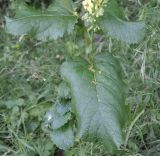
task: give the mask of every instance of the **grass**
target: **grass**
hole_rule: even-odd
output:
[[[56,98],[55,91],[56,86],[60,81],[58,73],[58,65],[61,61],[58,59],[56,59],[56,55],[60,53],[57,47],[55,52],[52,51],[53,45],[52,43],[46,43],[37,47],[37,42],[29,39],[25,39],[21,42],[14,38],[1,34],[1,39],[0,74],[1,72],[0,79],[1,84],[0,87],[0,114],[1,118],[0,131],[0,155],[4,155],[7,153],[13,155],[18,155],[22,154],[27,156],[29,155],[33,156],[33,152],[37,151],[38,146],[43,145],[43,142],[51,142],[45,135],[42,131],[41,126],[43,119],[44,114],[53,104]],[[53,147],[53,144],[50,143],[47,148]],[[39,137],[43,138],[41,143]],[[48,47],[46,51],[46,46]],[[0,32],[3,33],[3,30]]]
[[[44,43],[38,42],[32,38],[27,37],[19,38],[15,38],[5,33],[5,32],[2,26],[0,29],[0,155],[5,156],[19,155],[28,156],[51,156],[56,151],[57,151],[55,146],[45,134],[42,129],[43,117],[46,111],[53,105],[57,98],[57,86],[61,81],[59,74],[59,67],[66,55],[64,50],[66,45],[62,45],[61,41],[57,42],[48,42]],[[134,5],[136,6],[134,12],[139,13],[133,17],[135,18],[139,17],[146,20],[147,27],[145,40],[138,44],[129,46],[109,38],[107,41],[102,40],[99,49],[101,48],[112,53],[121,61],[124,72],[125,81],[129,84],[128,94],[126,102],[129,105],[132,112],[132,117],[125,131],[126,137],[126,145],[127,151],[124,153],[118,153],[115,155],[130,156],[156,156],[160,155],[160,86],[160,22],[158,14],[159,14],[159,1],[151,1],[144,4],[140,1],[135,1]],[[89,142],[82,142],[78,143],[70,150],[64,153],[67,156],[109,156],[103,147]],[[126,7],[125,11],[127,12],[131,9],[129,3]]]

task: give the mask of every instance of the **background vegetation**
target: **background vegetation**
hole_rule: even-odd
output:
[[[4,15],[13,14],[15,6],[21,1],[6,1],[1,0],[0,3],[0,61],[0,155],[5,156],[48,156],[55,155],[78,156],[107,156],[107,152],[102,147],[89,142],[82,142],[78,143],[70,150],[65,153],[57,148],[43,131],[43,124],[45,112],[54,104],[58,97],[57,92],[57,87],[61,80],[59,73],[59,67],[65,59],[67,54],[69,54],[73,46],[66,36],[63,40],[67,41],[65,42],[58,41],[39,42],[33,38],[27,37],[19,38],[11,36],[5,33],[4,26]],[[149,1],[145,0],[139,0],[131,1],[125,0],[120,2],[125,9],[126,16],[130,19],[146,19],[146,23],[147,27],[145,39],[141,43],[129,46],[118,41],[108,38],[108,42],[104,42],[102,37],[97,49],[103,49],[111,53],[116,54],[117,58],[121,60],[124,71],[126,81],[129,85],[129,89],[127,101],[132,111],[132,116],[134,120],[128,125],[129,129],[126,130],[127,151],[124,153],[117,153],[117,155],[125,155],[136,156],[137,155],[160,156],[160,81],[160,0],[154,0]],[[46,7],[51,1],[39,0],[29,0],[25,2],[29,5],[33,5],[36,7]]]

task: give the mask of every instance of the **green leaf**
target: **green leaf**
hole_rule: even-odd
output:
[[[49,124],[51,124],[51,128],[52,130],[60,128],[66,124],[71,118],[71,113],[69,111],[69,106],[67,105],[61,104],[57,104],[49,111],[48,111],[45,117],[46,118],[46,122],[44,123]]]
[[[126,108],[125,104],[126,86],[122,80],[121,67],[115,58],[110,55],[101,54],[95,57],[92,69],[86,61],[80,59],[76,61],[65,62],[62,66],[61,70],[61,74],[71,86],[72,98],[72,108],[77,117],[78,127],[77,137],[79,138],[83,137],[92,140],[90,141],[97,140],[103,143],[106,148],[111,152],[120,147],[120,145],[124,143],[123,135],[122,130],[123,127],[126,122],[128,115],[128,111]]]
[[[68,83],[63,82],[61,84],[60,82],[60,86],[59,84],[57,91],[58,89],[58,95],[60,98],[69,99],[70,99],[70,89],[68,85],[66,84]]]
[[[157,10],[156,8],[153,8],[146,10],[146,12],[149,22],[153,21],[151,22],[157,22],[157,25],[159,21],[160,23],[160,11],[157,7]]]
[[[24,100],[20,98],[18,99],[14,99],[6,101],[3,103],[7,106],[6,107],[10,109],[11,108],[13,108],[17,106],[23,106],[24,104]]]
[[[53,154],[50,154],[54,152],[56,148],[54,146],[53,142],[49,139],[47,137],[47,139],[43,137],[40,137],[36,140],[31,140],[34,141],[30,143],[34,145],[32,145],[34,148],[36,153],[35,153],[31,155],[35,155],[37,154],[39,156],[49,156]]]
[[[52,129],[57,129],[61,127],[69,121],[70,118],[71,120],[71,113],[68,113],[62,116],[57,116],[57,118],[55,118],[52,122],[51,127],[52,125]]]
[[[66,150],[73,146],[74,141],[74,137],[73,132],[70,126],[65,126],[61,128],[53,131],[50,133],[50,137],[53,142],[61,149]]]
[[[34,32],[36,35],[37,39],[41,40],[52,39],[57,39],[58,37],[62,37],[65,32],[70,33],[73,31],[77,18],[74,13],[72,1],[70,0],[64,0],[58,1],[60,0],[55,0],[55,1],[47,10],[43,12],[39,10],[36,10],[30,7],[24,6],[20,6],[16,12],[15,18],[13,19],[6,17],[6,28],[8,32],[14,35],[28,34],[29,33]]]
[[[104,9],[106,9],[105,12],[106,14],[106,12],[111,15],[122,19],[125,19],[125,15],[123,11],[123,10],[115,0],[109,1],[109,4],[106,5],[108,6]]]
[[[33,117],[39,117],[40,118],[50,109],[52,105],[51,104],[46,102],[47,103],[41,104],[37,104],[36,107],[35,107],[29,111],[29,115]]]
[[[112,1],[105,9],[105,11],[104,16],[103,16],[98,19],[98,23],[99,27],[103,30],[104,33],[109,35],[114,38],[118,40],[120,40],[129,44],[137,43],[143,39],[145,33],[144,32],[145,28],[145,24],[143,21],[135,22],[131,22],[125,21],[123,15],[124,17],[122,10],[120,9],[115,1]],[[113,11],[114,10],[116,11]]]
[[[60,148],[64,150],[66,150],[73,146],[74,140],[74,136],[72,130],[72,128],[67,124],[68,122],[71,118],[70,107],[68,105],[62,104],[55,104],[51,110],[46,114],[45,119],[45,127],[47,131],[45,132],[48,132],[50,137],[54,144],[55,144]]]

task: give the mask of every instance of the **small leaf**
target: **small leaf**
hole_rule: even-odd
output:
[[[34,145],[32,145],[34,148],[36,153],[34,154],[31,155],[45,156],[49,156],[53,154],[50,153],[53,153],[55,150],[56,149],[53,143],[50,139],[47,139],[43,137],[39,137],[38,139],[34,140],[32,140],[34,141],[30,143]]]
[[[60,128],[66,124],[71,118],[71,113],[69,111],[69,106],[67,105],[61,104],[57,104],[49,111],[48,111],[45,117],[46,119],[45,123],[47,124],[51,124],[51,128],[52,130]]]
[[[129,44],[136,43],[142,40],[144,36],[145,24],[143,21],[135,22],[129,22],[124,20],[123,14],[121,10],[119,8],[116,2],[114,0],[114,4],[112,1],[105,10],[104,16],[103,16],[98,19],[98,23],[99,27],[103,30],[104,33],[109,35],[114,38],[120,40]],[[117,10],[118,11],[113,11],[113,10]]]
[[[69,99],[70,99],[70,89],[68,85],[66,84],[68,83],[62,82],[58,87],[58,95],[60,98]]]
[[[58,116],[57,114],[56,118],[54,118],[51,124],[52,129],[57,129],[61,127],[67,123],[71,118],[71,113],[68,113],[62,116]]]
[[[65,32],[70,33],[73,31],[75,23],[77,18],[74,14],[74,12],[71,0],[64,0],[58,1],[60,0],[55,0],[54,4],[51,5],[47,10],[43,12],[39,10],[36,10],[30,7],[24,6],[20,6],[16,12],[16,15],[14,19],[13,19],[6,17],[6,28],[8,32],[14,35],[28,34],[29,33],[34,32],[36,35],[37,39],[41,40],[52,39],[57,39],[58,37],[62,37]]]
[[[17,106],[21,106],[24,105],[24,100],[20,98],[18,99],[14,99],[6,101],[3,103],[5,104],[8,109],[9,107],[9,109]]]
[[[73,146],[74,141],[74,137],[73,132],[71,128],[72,127],[66,126],[63,127],[59,129],[55,130],[53,130],[50,134],[51,140],[61,149],[66,150]]]
[[[71,113],[69,112],[70,110],[68,105],[60,104],[55,104],[53,108],[46,114],[45,119],[45,128],[46,132],[48,132],[50,137],[54,144],[55,144],[60,148],[64,150],[66,150],[73,146],[74,138],[73,131],[72,133],[72,128],[67,123],[71,118]]]
[[[109,55],[103,54],[96,56],[93,64],[93,67],[89,65],[86,61],[80,59],[76,61],[65,62],[62,66],[61,70],[61,74],[71,86],[72,98],[72,108],[77,118],[78,126],[78,130],[77,137],[79,138],[83,137],[91,140],[92,141],[97,140],[103,143],[106,148],[111,152],[120,147],[120,145],[124,143],[123,135],[122,130],[127,120],[128,115],[128,111],[126,108],[125,103],[126,87],[122,79],[121,67],[115,58]]]
[[[110,3],[106,5],[108,6],[104,9],[107,9],[105,11],[109,14],[113,16],[117,17],[121,19],[125,19],[125,15],[122,8],[118,6],[120,5],[115,1],[117,0],[113,0],[108,2]]]
[[[160,23],[160,10],[155,8],[153,8],[151,9],[146,10],[146,13],[148,18],[150,22],[152,21],[153,22],[157,22],[157,25],[159,21]]]
[[[40,117],[40,118],[51,108],[51,104],[46,102],[47,103],[41,104],[36,104],[38,105],[29,111],[29,115],[33,117]]]

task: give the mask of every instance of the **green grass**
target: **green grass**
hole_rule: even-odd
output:
[[[63,61],[66,54],[64,50],[66,45],[63,45],[61,41],[57,42],[50,42],[42,43],[25,36],[21,39],[6,34],[3,28],[0,28],[0,155],[5,156],[21,156],[52,156],[56,148],[54,145],[46,135],[42,129],[43,118],[45,113],[54,103],[57,99],[57,87],[61,80],[59,73],[59,66]],[[121,61],[124,72],[125,81],[129,84],[128,94],[126,102],[132,111],[132,117],[129,122],[125,131],[126,136],[126,152],[117,153],[116,155],[129,156],[160,156],[160,81],[160,27],[159,12],[159,1],[151,1],[144,4],[141,2],[136,1],[136,10],[137,14],[134,18],[141,17],[146,19],[147,29],[145,38],[140,44],[129,46],[109,38],[102,41],[98,48],[112,53]],[[89,142],[82,142],[78,143],[70,150],[64,153],[67,156],[109,156],[103,147]],[[129,7],[126,7],[126,12],[131,9],[128,3]]]

